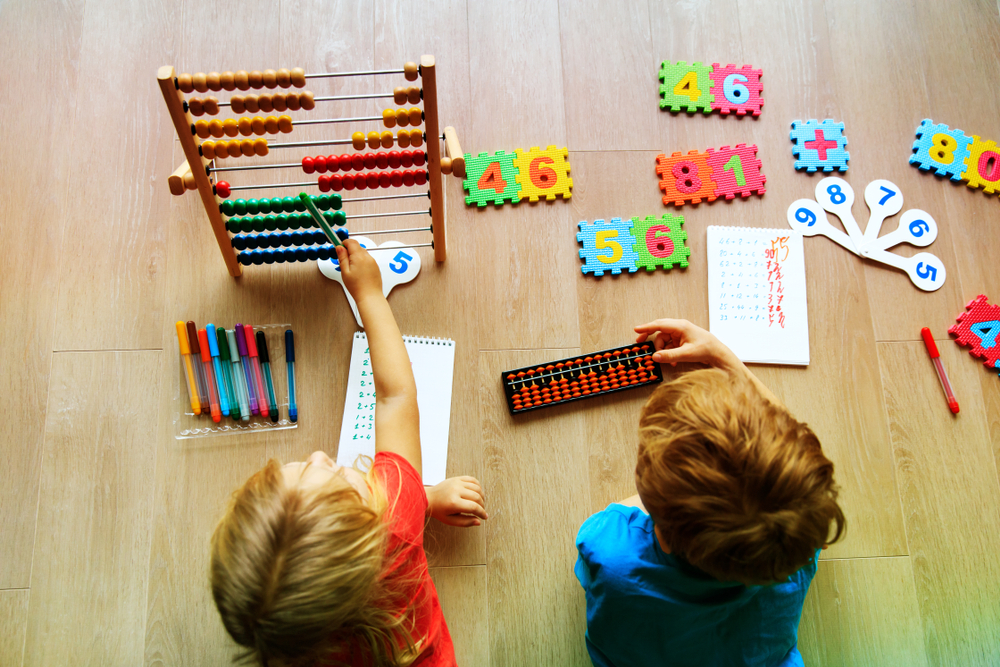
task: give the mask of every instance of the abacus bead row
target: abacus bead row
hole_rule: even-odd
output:
[[[342,190],[368,189],[424,185],[427,180],[427,170],[394,170],[390,172],[377,172],[373,171],[360,174],[343,174],[321,175],[318,180],[318,185],[321,192],[338,192]]]
[[[259,215],[251,217],[236,217],[226,220],[226,230],[232,233],[242,233],[307,229],[318,227],[310,214],[306,213],[275,214]],[[331,214],[324,213],[325,217]]]
[[[422,98],[422,90],[418,87],[410,87],[406,88],[402,87],[396,87],[393,91],[394,101],[398,106],[406,103],[415,104],[419,103]]]
[[[220,139],[224,136],[235,137],[240,134],[244,136],[285,133],[291,133],[293,126],[293,122],[290,116],[283,115],[278,117],[272,116],[235,119],[227,119],[223,121],[216,119],[210,121],[202,120],[196,121],[194,125],[195,133],[201,138],[215,137]]]
[[[220,212],[227,216],[258,215],[256,214],[306,212],[306,206],[299,197],[286,196],[280,197],[244,200],[240,199],[224,201],[220,205]],[[339,211],[342,207],[342,199],[340,195],[310,195],[311,200],[318,209],[322,211],[333,209]]]
[[[302,158],[302,169],[306,174],[354,170],[361,171],[365,169],[408,168],[414,166],[421,166],[425,164],[426,155],[425,151],[409,150],[381,152],[364,153],[308,157]]]
[[[309,110],[315,108],[314,94],[308,90],[300,93],[293,92],[242,96],[238,95],[232,96],[229,102],[234,113],[241,114],[246,112],[255,113],[262,111],[269,114],[272,110],[281,111],[289,110],[296,111],[300,109]],[[188,109],[193,116],[200,116],[204,114],[215,115],[219,113],[220,107],[218,99],[213,96],[203,98],[193,97],[187,100]]]
[[[409,109],[399,109],[395,110],[389,109],[384,110],[382,116],[384,126],[388,128],[394,127],[398,124],[401,128],[408,125],[419,126],[422,122],[424,117],[421,108],[413,107]]]
[[[266,139],[259,138],[254,140],[246,139],[241,140],[217,141],[207,140],[201,144],[201,151],[204,157],[210,159],[246,156],[266,156],[269,151]]]
[[[301,68],[294,68],[290,70],[282,68],[278,70],[253,71],[249,72],[241,70],[234,73],[229,71],[221,73],[216,72],[191,74],[185,73],[177,76],[177,84],[180,90],[185,93],[196,91],[201,92],[226,90],[231,91],[236,89],[243,90],[280,87],[287,88],[293,86],[301,88],[305,85],[305,71]]]
[[[241,265],[259,265],[266,264],[316,260],[321,259],[330,259],[336,257],[336,253],[332,244],[322,246],[311,246],[307,248],[303,248],[268,250],[257,250],[238,252],[237,259]]]
[[[393,133],[387,130],[380,133],[376,131],[369,132],[367,136],[359,131],[352,134],[352,145],[355,150],[362,150],[367,146],[372,149],[385,148],[391,148],[393,144]],[[419,130],[402,130],[397,130],[396,143],[401,148],[406,148],[410,146],[419,147],[423,142],[423,133]]]
[[[231,238],[232,247],[239,250],[247,250],[299,246],[322,245],[330,242],[324,231],[318,229],[314,230],[240,235]],[[335,230],[339,238],[344,241],[349,236],[346,229]]]

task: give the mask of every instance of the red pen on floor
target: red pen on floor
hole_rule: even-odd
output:
[[[959,406],[953,392],[944,368],[940,359],[940,355],[935,342],[929,328],[925,327],[921,329],[921,335],[931,358],[934,364],[947,399],[950,410],[956,414],[959,412]]]

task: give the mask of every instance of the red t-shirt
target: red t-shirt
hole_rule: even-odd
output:
[[[427,561],[423,548],[423,536],[427,507],[427,500],[421,477],[407,460],[395,453],[379,452],[374,457],[373,470],[383,486],[388,505],[385,515],[390,531],[388,549],[390,553],[398,551],[399,555],[389,571],[389,577],[398,574],[405,578],[419,577],[419,583],[414,593],[415,609],[415,622],[412,635],[415,642],[423,640],[421,653],[412,667],[454,667],[456,663],[452,641],[439,602],[436,590],[429,574]]]

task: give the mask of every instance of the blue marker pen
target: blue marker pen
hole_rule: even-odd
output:
[[[220,354],[218,346],[216,329],[214,324],[208,323],[206,327],[207,341],[209,345],[213,366],[215,379],[217,384],[221,411],[223,415],[228,417],[230,413],[228,395],[225,379],[220,361]]]
[[[286,363],[289,398],[289,420],[296,423],[298,414],[295,390],[295,378],[294,365],[295,359],[294,338],[293,331],[289,329],[285,331],[285,341]]]

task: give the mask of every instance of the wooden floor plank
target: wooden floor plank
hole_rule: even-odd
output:
[[[0,663],[12,667],[19,667],[22,662],[28,615],[29,589],[9,589],[0,591]]]
[[[487,568],[483,566],[471,567],[432,567],[430,571],[453,642],[457,664],[461,666],[490,667],[487,586]]]

